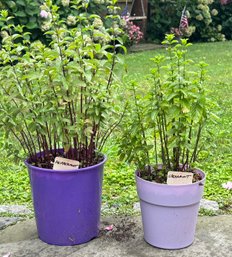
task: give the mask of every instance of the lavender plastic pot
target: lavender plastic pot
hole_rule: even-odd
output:
[[[106,160],[104,156],[104,160],[99,164],[85,168],[67,171],[59,171],[32,166],[26,160],[25,163],[28,168],[30,179],[35,215],[38,235],[41,240],[49,244],[65,246],[80,244],[87,242],[98,236],[100,219],[101,200],[103,171],[103,167]]]
[[[200,201],[203,193],[205,180],[205,174],[200,170],[196,171],[201,174],[203,178],[202,180],[192,184],[186,185],[173,185],[161,184],[147,181],[139,177],[137,171],[135,175],[138,195],[140,199],[140,202],[145,241],[156,247],[164,249],[179,249],[187,247],[193,243]]]

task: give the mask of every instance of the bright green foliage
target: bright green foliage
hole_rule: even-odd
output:
[[[151,71],[151,87],[146,91],[136,92],[136,83],[132,83],[130,110],[123,126],[123,135],[120,144],[120,153],[121,157],[129,162],[134,162],[140,171],[152,171],[152,166],[158,167],[158,163],[162,165],[166,172],[170,170],[185,170],[189,168],[192,163],[196,161],[200,149],[200,138],[207,119],[210,115],[209,110],[210,106],[205,93],[204,84],[206,72],[205,68],[206,64],[202,62],[194,64],[192,60],[186,58],[187,48],[191,45],[185,40],[181,40],[181,44],[178,44],[173,35],[167,35],[164,44],[167,45],[167,55],[158,55],[153,58],[154,67]]]
[[[0,91],[0,127],[5,133],[6,138],[15,137],[32,161],[38,165],[38,159],[33,157],[36,152],[43,151],[50,162],[52,158],[50,154],[53,148],[56,156],[58,148],[63,148],[66,156],[80,161],[82,168],[96,162],[96,149],[101,150],[107,138],[119,121],[120,109],[115,109],[118,82],[113,70],[120,60],[116,54],[117,48],[122,48],[120,39],[115,28],[120,17],[113,14],[106,17],[112,26],[108,29],[104,27],[100,16],[88,14],[88,4],[82,4],[80,0],[73,1],[72,8],[82,11],[76,18],[76,24],[71,29],[66,26],[67,21],[60,18],[57,5],[52,5],[52,1],[48,0],[44,6],[46,14],[50,17],[50,27],[45,33],[51,37],[51,42],[49,47],[39,41],[31,43],[29,39],[29,33],[24,31],[24,27],[20,25],[16,26],[11,23],[12,19],[5,10],[1,11],[0,21],[4,24],[2,31],[4,35],[2,47],[0,51],[0,79],[2,85]],[[108,7],[113,9],[114,5]]]
[[[133,167],[130,167],[124,163],[123,163],[115,158],[111,158],[107,163],[105,169],[106,171],[104,175],[103,190],[102,194],[103,206],[107,205],[108,209],[112,208],[121,212],[126,208],[128,209],[127,212],[133,207],[133,203],[137,201],[137,197],[135,181],[134,176],[134,171]]]
[[[0,204],[7,204],[11,203],[18,204],[22,204],[31,203],[31,193],[29,183],[29,177],[27,171],[24,166],[23,163],[20,165],[19,164],[15,165],[12,159],[6,158],[1,157],[0,182]]]

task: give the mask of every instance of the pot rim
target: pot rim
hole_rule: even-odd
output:
[[[173,185],[159,183],[151,181],[146,180],[138,176],[138,172],[140,172],[136,170],[135,173],[136,179],[141,181],[144,182],[158,186],[163,187],[178,187],[189,186],[189,187],[199,184],[199,186],[204,186],[205,181],[206,177],[205,171],[204,173],[201,169],[197,168],[195,168],[193,169],[197,171],[204,177],[199,181],[195,182],[191,184],[183,184],[175,185],[171,184]]]
[[[105,155],[102,156],[104,157],[102,161],[94,165],[88,166],[89,167],[80,168],[76,169],[76,168],[68,170],[59,170],[44,168],[38,167],[33,165],[29,163],[28,162],[29,158],[27,158],[24,162],[27,167],[31,169],[32,168],[37,170],[38,171],[57,172],[55,173],[74,173],[84,171],[91,169],[93,169],[103,165],[107,160],[107,156]],[[39,154],[38,152],[37,154]]]

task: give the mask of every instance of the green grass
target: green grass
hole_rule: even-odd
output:
[[[15,164],[14,163],[12,158],[8,158],[5,156],[1,156],[0,159],[0,204],[4,204],[11,203],[19,204],[30,203],[31,201],[29,182],[29,177],[23,163],[19,163]]]
[[[232,213],[232,190],[227,190],[222,188],[221,184],[228,181],[232,181],[232,97],[232,42],[221,42],[219,43],[210,43],[194,44],[189,51],[189,58],[198,61],[202,60],[209,64],[208,71],[209,76],[208,87],[210,91],[210,96],[219,104],[215,109],[215,113],[219,116],[219,121],[215,124],[208,124],[212,134],[209,142],[206,141],[206,149],[202,152],[198,166],[206,172],[207,176],[204,197],[219,202],[221,209],[224,213]],[[105,152],[108,156],[108,161],[105,168],[103,191],[103,205],[106,213],[118,211],[120,213],[131,213],[132,207],[134,202],[138,201],[136,193],[134,178],[134,167],[120,161],[117,156],[117,147],[112,136],[105,148]],[[0,157],[0,204],[13,203],[31,203],[29,181],[26,169],[23,165],[13,164],[13,159],[8,159],[3,151]],[[127,80],[134,79],[138,81],[141,88],[146,84],[146,76],[149,72],[151,65],[150,59],[157,54],[163,53],[166,49],[160,49],[156,50],[130,54],[124,57],[128,67]]]

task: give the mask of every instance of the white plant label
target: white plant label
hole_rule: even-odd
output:
[[[69,159],[61,157],[56,157],[54,162],[53,169],[54,170],[69,170],[78,169],[79,165],[79,161]]]
[[[167,184],[170,185],[177,185],[188,184],[192,184],[193,178],[193,173],[189,172],[181,172],[169,171],[167,177]]]

